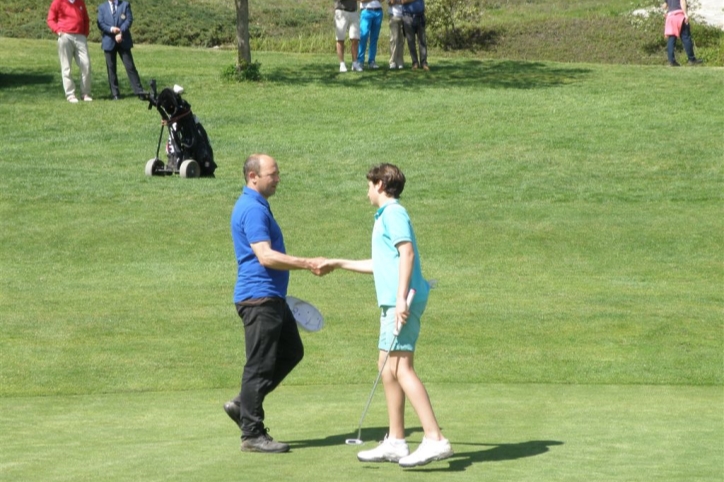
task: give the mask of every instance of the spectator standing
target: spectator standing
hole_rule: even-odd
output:
[[[349,31],[349,35],[352,60],[352,70],[357,71],[362,71],[362,67],[358,62],[358,55],[360,32],[359,14],[357,10],[357,0],[335,0],[335,22],[336,46],[337,53],[340,64],[340,72],[347,72],[347,68],[344,61],[345,39]]]
[[[50,28],[58,37],[58,49],[63,86],[67,100],[72,103],[78,103],[74,83],[72,77],[72,60],[75,59],[81,73],[81,92],[83,101],[92,101],[91,95],[91,65],[87,43],[87,37],[89,33],[89,17],[84,0],[53,0],[50,6],[47,18],[47,23]]]
[[[113,100],[118,100],[120,96],[117,73],[117,57],[120,55],[132,88],[136,95],[144,94],[139,75],[135,66],[131,50],[133,42],[130,30],[133,21],[133,17],[130,4],[123,0],[110,0],[101,4],[98,8],[97,24],[102,34],[101,45],[105,55],[110,91]]]
[[[666,11],[665,36],[667,39],[667,52],[669,65],[673,67],[677,67],[681,65],[675,60],[675,47],[676,37],[680,38],[687,56],[689,65],[696,65],[703,62],[695,57],[689,22],[687,0],[667,0],[662,6]]]
[[[403,18],[404,30],[408,45],[412,61],[412,69],[416,70],[420,67],[427,71],[429,70],[427,59],[427,46],[425,26],[426,26],[425,11],[425,5],[424,0],[402,0],[403,6]],[[415,44],[419,44],[419,59],[417,49]]]
[[[368,66],[372,69],[378,69],[376,62],[376,56],[378,40],[383,18],[382,3],[378,0],[360,1],[360,40],[358,52],[358,62],[363,67],[365,60],[365,56],[368,42],[369,40],[369,49]]]
[[[390,59],[389,63],[390,69],[402,69],[404,65],[404,42],[405,38],[403,24],[403,10],[402,5],[399,0],[389,0],[389,8],[388,12],[389,18],[390,40]]]

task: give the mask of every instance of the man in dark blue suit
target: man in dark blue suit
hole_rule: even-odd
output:
[[[117,101],[120,97],[117,74],[117,56],[120,55],[128,76],[132,89],[137,96],[143,94],[143,90],[139,76],[135,66],[131,51],[133,44],[130,30],[133,20],[130,4],[126,1],[120,0],[109,0],[99,5],[97,24],[102,33],[102,40],[101,45],[104,50],[109,82],[112,98]]]

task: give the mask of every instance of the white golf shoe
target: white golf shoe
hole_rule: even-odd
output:
[[[411,454],[403,458],[399,459],[399,465],[406,468],[425,465],[433,461],[443,460],[452,456],[453,451],[448,440],[444,439],[437,441],[423,438],[421,445]]]
[[[376,448],[370,450],[362,451],[357,454],[358,460],[362,462],[383,462],[387,461],[392,462],[397,462],[404,457],[408,456],[409,450],[407,443],[403,440],[391,440],[386,437]]]

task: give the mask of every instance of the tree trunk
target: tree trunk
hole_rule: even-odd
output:
[[[236,21],[237,43],[237,67],[241,67],[244,68],[251,63],[251,55],[249,41],[249,17],[248,0],[235,0],[237,18]]]

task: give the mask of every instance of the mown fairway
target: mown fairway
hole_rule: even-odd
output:
[[[235,52],[139,46],[133,52],[144,82],[154,77],[162,87],[179,84],[208,131],[219,166],[216,179],[146,178],[143,164],[155,155],[160,117],[135,98],[110,103],[100,46],[91,45],[95,102],[72,106],[63,99],[55,43],[0,38],[0,127],[3,132],[0,185],[0,480],[261,480],[418,480],[424,471],[428,480],[631,481],[721,480],[724,475],[724,345],[722,317],[723,70],[433,58],[431,73],[381,71],[339,74],[334,56],[257,53],[266,80],[258,84],[229,84],[219,78]],[[440,280],[427,311],[416,363],[457,457],[407,473],[393,465],[361,465],[342,440],[353,433],[376,373],[376,312],[371,278],[338,272],[321,279],[294,272],[289,293],[314,302],[327,317],[324,331],[305,335],[306,359],[267,403],[273,437],[294,443],[291,455],[272,458],[238,453],[238,436],[220,406],[235,393],[243,358],[242,330],[230,299],[236,272],[227,220],[241,188],[241,162],[254,151],[268,152],[279,160],[283,182],[270,204],[285,233],[289,252],[304,256],[367,257],[373,210],[365,198],[365,171],[376,162],[399,163],[409,178],[403,198],[417,231],[426,276]],[[384,435],[385,409],[380,391],[365,422],[366,449]],[[415,416],[409,411],[410,442],[422,438]]]

